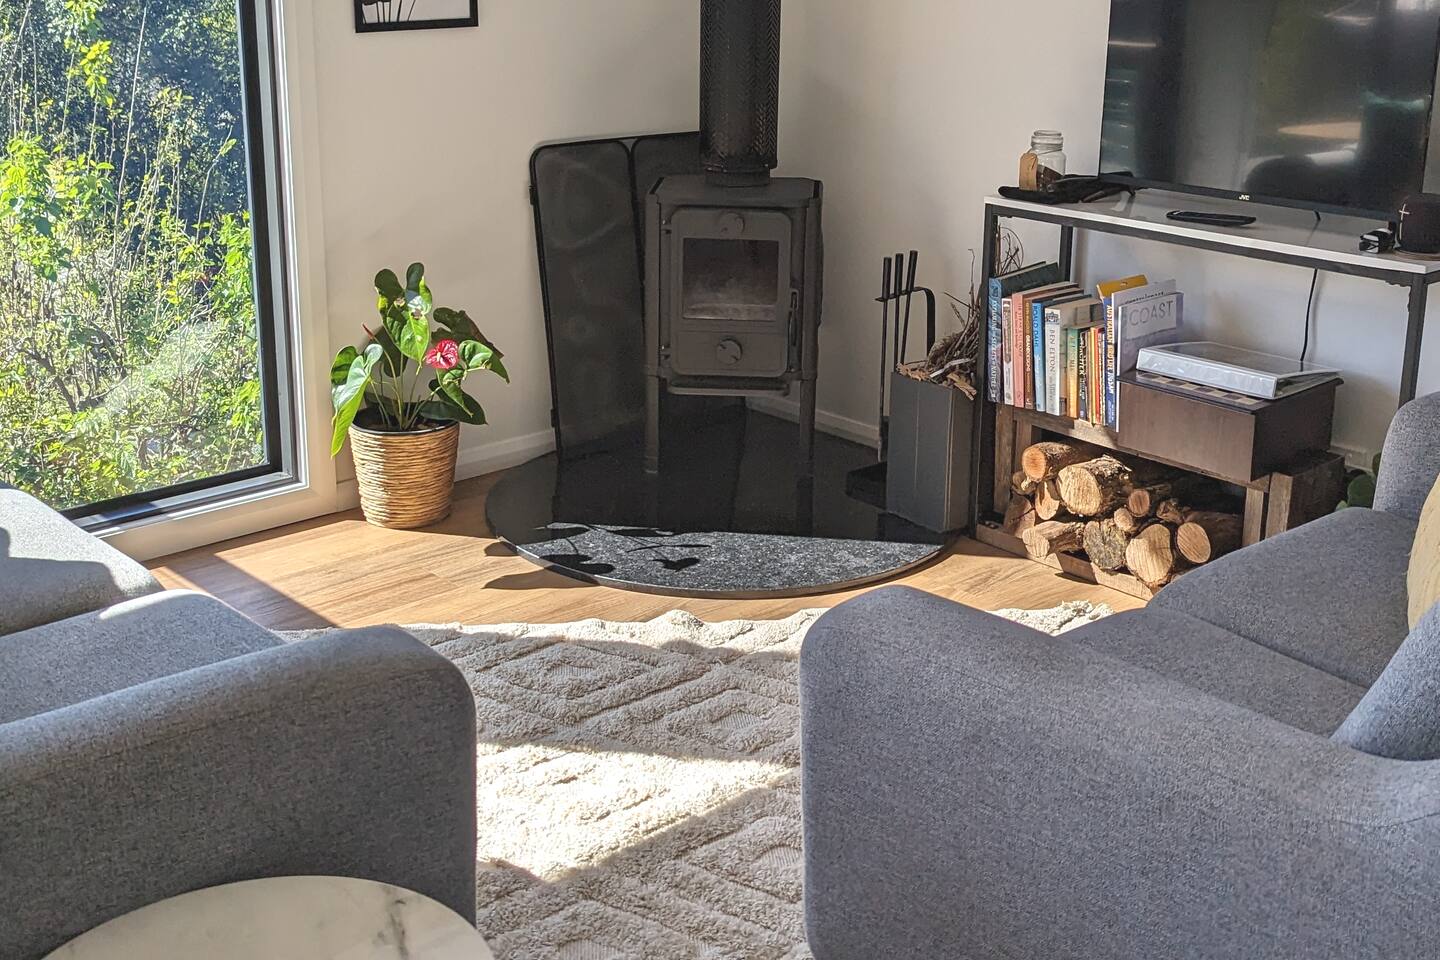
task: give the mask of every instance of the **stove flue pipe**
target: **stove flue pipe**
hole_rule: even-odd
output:
[[[764,184],[778,165],[778,132],[781,32],[781,0],[702,0],[701,49],[701,156],[704,169],[713,181],[733,185]]]

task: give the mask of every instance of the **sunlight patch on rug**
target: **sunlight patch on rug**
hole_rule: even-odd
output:
[[[798,661],[802,640],[822,611],[805,611],[782,621],[708,623],[676,611],[648,623],[583,622],[563,625],[427,626],[405,628],[461,667],[476,698],[478,729],[478,924],[498,960],[810,960],[803,933],[799,759]],[[1053,634],[1110,616],[1109,608],[1071,602],[1049,611],[1001,611],[1001,615]]]

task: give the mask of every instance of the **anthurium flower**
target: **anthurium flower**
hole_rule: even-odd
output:
[[[427,366],[439,371],[449,371],[458,365],[460,357],[459,345],[453,340],[443,340],[431,348],[425,356],[424,361]]]

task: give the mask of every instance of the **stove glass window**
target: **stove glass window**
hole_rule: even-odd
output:
[[[775,320],[780,299],[779,281],[781,247],[777,241],[686,238],[684,242],[683,312],[686,319],[705,320],[769,322]]]

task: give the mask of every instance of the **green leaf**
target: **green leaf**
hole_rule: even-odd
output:
[[[1373,506],[1376,493],[1376,483],[1375,478],[1367,474],[1362,474],[1353,480],[1349,486],[1346,497],[1348,503],[1354,506],[1368,508]]]
[[[436,322],[452,333],[457,340],[472,340],[480,342],[491,349],[497,358],[503,358],[504,354],[496,348],[493,342],[482,333],[466,312],[443,307],[435,309],[434,316]]]
[[[461,384],[462,376],[448,376],[440,380],[432,382],[432,390],[438,389],[440,400],[448,411],[448,418],[467,424],[476,425],[483,425],[487,422],[485,412],[479,403],[463,391]]]
[[[388,328],[382,324],[381,329],[375,332],[372,341],[382,347],[388,366],[398,374],[404,372],[407,359],[400,351]]]
[[[1372,473],[1378,478],[1381,471],[1382,457],[1382,453],[1377,453],[1374,458],[1372,464]]]
[[[343,446],[349,430],[362,406],[375,367],[383,359],[383,350],[379,344],[370,344],[363,353],[356,353],[345,380],[332,389],[332,399],[335,411],[332,436],[332,455],[338,455]]]
[[[340,351],[332,365],[331,379],[333,387],[338,387],[344,384],[347,380],[355,360],[359,355],[358,349],[353,346],[348,346]]]
[[[500,361],[499,356],[490,345],[472,340],[460,344],[460,353],[462,364],[467,371],[482,370],[490,370],[509,382],[508,372]]]
[[[487,345],[475,340],[466,340],[459,345],[460,358],[464,366],[469,369],[484,369],[495,357],[494,350]]]
[[[446,403],[437,399],[419,404],[419,415],[423,418],[438,423],[448,423],[455,419],[454,410]]]
[[[410,266],[407,272],[407,276],[405,296],[407,304],[412,314],[418,314],[428,318],[433,310],[433,298],[425,278],[425,269],[423,264],[415,263]]]
[[[405,289],[402,285],[393,271],[387,269],[379,272],[376,277],[375,282],[376,291],[384,300],[387,305],[404,299]],[[383,307],[381,313],[385,312]]]
[[[403,318],[392,327],[388,319],[386,325],[387,331],[391,333],[398,348],[403,355],[422,364],[430,342],[429,322],[425,316],[403,310]]]

